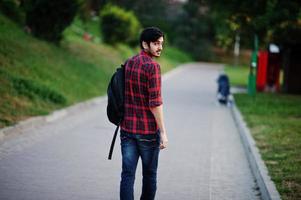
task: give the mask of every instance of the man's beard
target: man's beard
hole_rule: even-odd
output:
[[[161,53],[161,49],[160,51],[155,51],[156,54],[153,56],[157,57],[160,57]]]
[[[147,53],[153,57],[160,57],[162,50],[152,51],[154,50],[149,49],[145,51],[147,52]]]

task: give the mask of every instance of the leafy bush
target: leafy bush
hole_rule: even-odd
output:
[[[62,39],[62,33],[66,27],[70,25],[74,18],[78,9],[78,4],[77,0],[30,0],[26,12],[26,24],[30,27],[31,31],[34,35],[38,37],[49,41],[58,42]]]
[[[57,104],[66,104],[67,101],[65,97],[59,93],[49,88],[39,84],[38,83],[31,80],[29,80],[21,78],[14,78],[13,81],[13,86],[16,91],[21,95],[23,95],[31,99],[39,98],[43,100],[51,102]]]
[[[137,44],[138,39],[138,35],[141,27],[140,23],[136,17],[133,12],[126,11],[119,7],[109,4],[105,6],[101,12],[100,16],[101,20],[101,29],[104,43],[105,42],[111,44],[122,43],[126,43],[132,45]]]
[[[2,69],[0,69],[0,75],[4,81],[5,80],[11,82],[14,89],[17,93],[18,94],[27,97],[32,100],[39,99],[50,102],[55,104],[59,104],[64,105],[67,103],[67,99],[63,95],[52,89],[46,86],[39,83],[39,82],[28,79],[26,79],[22,77],[14,75]]]

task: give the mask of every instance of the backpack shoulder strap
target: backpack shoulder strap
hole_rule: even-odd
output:
[[[120,123],[119,123],[116,128],[114,134],[111,144],[108,158],[110,161],[112,158],[112,156],[115,143],[117,135],[120,125]]]

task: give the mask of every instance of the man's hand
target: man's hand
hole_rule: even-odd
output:
[[[161,132],[163,133],[160,133],[160,148],[161,150],[167,148],[168,142],[167,134],[165,132]]]
[[[167,135],[165,130],[166,130],[164,125],[163,114],[163,106],[162,104],[159,106],[150,108],[151,111],[155,118],[157,123],[160,130],[160,148],[161,150],[167,148],[168,142]]]

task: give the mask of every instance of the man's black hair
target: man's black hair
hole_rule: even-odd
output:
[[[159,28],[155,27],[148,27],[146,28],[142,31],[142,32],[140,36],[140,46],[142,50],[143,48],[142,43],[143,41],[147,43],[149,46],[150,44],[150,42],[154,42],[158,40],[160,37],[164,37],[164,34],[163,33]]]

